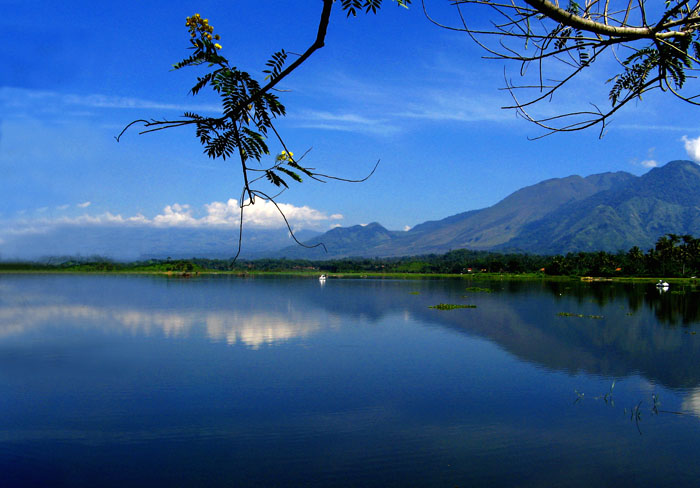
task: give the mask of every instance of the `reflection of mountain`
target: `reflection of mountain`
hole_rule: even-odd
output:
[[[671,388],[690,388],[700,386],[700,363],[689,359],[700,356],[700,341],[686,329],[664,326],[662,310],[697,307],[696,295],[660,295],[653,287],[600,283],[591,284],[571,283],[497,282],[479,284],[494,289],[496,293],[467,293],[465,282],[421,281],[359,281],[333,282],[324,290],[325,297],[310,296],[312,300],[342,314],[363,315],[377,320],[387,313],[408,310],[411,316],[427,323],[436,323],[454,330],[487,338],[523,360],[556,370],[620,377],[638,374]],[[477,304],[477,309],[440,312],[427,307],[441,302]],[[559,312],[604,316],[603,319],[557,316]],[[411,295],[410,291],[418,291],[419,295]]]
[[[145,335],[158,334],[174,337],[202,334],[213,340],[240,343],[252,348],[322,332],[328,326],[348,326],[363,320],[374,322],[396,315],[407,316],[424,324],[436,324],[454,331],[486,338],[520,359],[554,370],[620,377],[638,374],[670,388],[700,388],[700,363],[690,359],[700,357],[700,336],[691,335],[693,328],[659,324],[659,316],[693,318],[682,311],[697,308],[696,293],[659,295],[652,287],[608,283],[470,282],[463,281],[331,280],[322,288],[315,279],[283,279],[216,277],[189,280],[131,276],[24,276],[0,280],[0,341],[23,334],[40,334],[43,328],[62,325],[102,327],[112,332],[126,331]],[[427,308],[438,303],[472,303],[477,309],[440,311]],[[468,285],[492,288],[495,293],[469,293]],[[583,314],[583,318],[556,315],[560,312]],[[596,320],[588,315],[604,316]]]

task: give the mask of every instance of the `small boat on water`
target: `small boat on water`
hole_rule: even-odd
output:
[[[324,282],[326,281],[327,277],[325,274],[323,274],[319,276],[319,281]]]
[[[664,290],[668,289],[670,285],[667,282],[660,280],[659,281],[656,285],[657,289]]]

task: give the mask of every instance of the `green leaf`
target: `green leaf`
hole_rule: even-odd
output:
[[[303,180],[298,174],[284,167],[278,167],[278,170],[283,172],[288,175],[296,181],[301,183]]]
[[[288,189],[288,186],[284,180],[277,175],[274,171],[270,170],[266,170],[265,173],[266,178],[273,184],[278,187],[283,186]]]

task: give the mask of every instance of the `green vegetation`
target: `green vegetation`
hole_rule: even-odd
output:
[[[593,282],[595,277],[624,280],[647,279],[652,277],[679,278],[694,278],[700,274],[700,240],[688,235],[682,236],[669,234],[660,238],[653,248],[644,253],[638,247],[614,254],[604,252],[570,253],[566,255],[546,256],[526,254],[507,254],[461,249],[438,255],[434,254],[409,257],[377,258],[350,258],[327,260],[286,259],[230,260],[196,258],[137,261],[129,263],[116,262],[100,257],[82,259],[68,258],[54,258],[45,262],[0,262],[0,271],[130,272],[158,273],[180,273],[223,272],[245,274],[263,273],[306,274],[316,276],[320,273],[365,277],[376,276],[397,278],[444,277],[459,276],[463,278],[477,277],[481,279],[498,278],[508,275],[509,279],[540,279],[544,277],[579,278]],[[491,293],[490,288],[469,287],[465,290],[470,293]]]
[[[433,306],[429,306],[429,308],[433,309],[444,310],[450,310],[468,308],[476,308],[476,305],[469,305],[451,304],[447,304],[441,303]]]
[[[470,287],[466,288],[466,291],[472,293],[491,293],[494,291],[489,288],[475,287]]]
[[[203,272],[204,268],[194,260],[152,260],[127,263],[122,263],[99,257],[94,257],[81,260],[75,259],[59,260],[55,263],[49,262],[44,263],[28,262],[0,262],[0,271],[55,272],[111,272],[152,273],[172,273],[187,274]]]
[[[588,315],[572,313],[564,312],[559,312],[556,316],[567,317],[585,318],[594,319],[602,319],[605,317],[598,315]]]

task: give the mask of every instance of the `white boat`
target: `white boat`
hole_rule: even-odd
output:
[[[319,276],[319,281],[323,282],[326,281],[327,277],[325,274],[323,274]]]
[[[669,288],[669,284],[667,282],[660,280],[659,281],[656,285],[656,286],[658,289],[662,289],[664,290]]]

